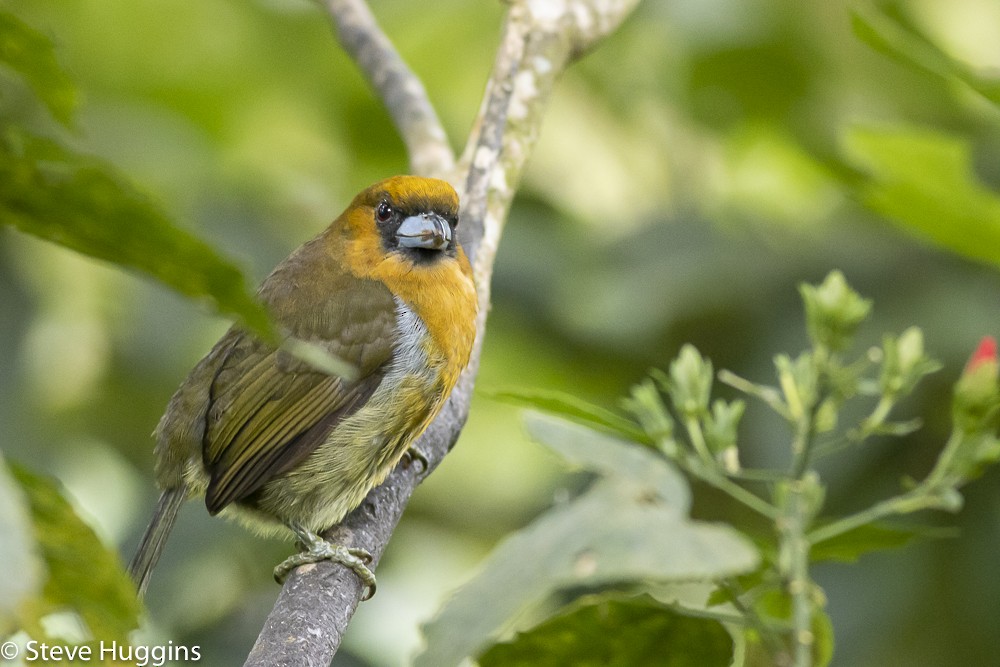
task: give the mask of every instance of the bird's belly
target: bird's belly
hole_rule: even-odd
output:
[[[405,379],[394,391],[377,392],[366,406],[339,425],[325,442],[300,465],[266,484],[253,500],[254,509],[270,515],[284,523],[294,522],[315,532],[336,524],[348,513],[360,504],[371,489],[383,481],[398,463],[415,437],[419,435],[438,411],[440,401],[428,402],[427,396],[435,392],[426,379],[414,376]]]

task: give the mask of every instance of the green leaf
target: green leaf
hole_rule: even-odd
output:
[[[589,403],[569,394],[552,390],[517,388],[508,388],[494,391],[484,392],[490,398],[527,408],[532,408],[569,419],[573,421],[640,442],[648,442],[649,438],[644,431],[629,420],[611,411]]]
[[[16,573],[16,576],[0,576],[0,636],[5,636],[13,623],[16,610],[25,599],[38,593],[42,583],[43,568],[36,546],[26,500],[19,486],[9,473],[2,456],[0,456],[0,538],[0,560],[7,573]]]
[[[810,551],[810,557],[812,561],[856,562],[859,557],[868,553],[900,548],[920,539],[936,539],[954,536],[952,531],[925,526],[893,526],[882,523],[870,523],[815,544]]]
[[[12,471],[27,498],[34,529],[34,536],[49,572],[48,580],[44,586],[42,598],[29,605],[23,619],[29,633],[45,636],[38,622],[47,614],[69,608],[78,613],[95,640],[123,641],[129,632],[137,627],[140,608],[133,584],[124,571],[117,554],[104,546],[90,527],[81,520],[63,497],[56,482],[33,474],[19,466],[12,466]]]
[[[692,521],[686,516],[691,497],[685,481],[666,460],[641,446],[624,443],[589,429],[550,418],[532,416],[528,430],[573,463],[603,474],[584,494],[568,503],[555,506],[527,527],[504,540],[487,559],[480,574],[458,591],[434,620],[424,627],[427,649],[414,661],[417,666],[445,667],[457,664],[492,643],[516,616],[560,591],[582,587],[719,578],[751,570],[758,563],[758,554],[748,540],[727,526]]]
[[[67,126],[71,126],[73,113],[76,103],[76,92],[72,83],[58,64],[53,45],[49,39],[8,12],[0,11],[0,61],[21,75],[57,120]]]
[[[566,611],[507,642],[495,645],[480,657],[479,664],[483,667],[560,667],[571,665],[579,667],[657,665],[663,667],[726,667],[732,659],[733,643],[727,631],[716,621],[683,616],[667,609],[649,597],[627,599],[592,598],[583,600]]]
[[[526,430],[531,438],[551,449],[573,466],[599,473],[623,485],[635,486],[652,492],[671,506],[679,515],[687,512],[690,506],[690,491],[686,482],[677,470],[661,455],[651,450],[626,443],[585,427],[572,425],[558,418],[530,412],[524,416]]]
[[[824,609],[813,609],[812,630],[814,638],[813,661],[813,667],[826,667],[831,663],[834,651],[834,630],[831,619]]]
[[[736,594],[762,586],[766,576],[773,566],[768,557],[766,548],[762,548],[762,563],[756,570],[734,577],[730,580],[716,586],[706,598],[705,607],[709,608],[733,602]],[[731,582],[736,585],[727,585]]]
[[[825,667],[830,664],[834,650],[834,630],[828,614],[820,607],[812,604],[810,627],[813,637],[811,666],[816,667]],[[745,632],[746,646],[746,654],[742,663],[743,667],[772,667],[776,664],[791,664],[791,656],[794,650],[790,634],[778,639],[787,655],[779,662],[771,652],[773,647],[763,639],[755,629],[749,629]],[[792,600],[783,590],[772,589],[763,594],[754,604],[754,608],[765,622],[776,621],[787,627],[792,615]]]
[[[1000,266],[1000,196],[980,183],[973,175],[968,142],[927,130],[854,128],[846,137],[846,150],[850,160],[869,175],[869,180],[861,186],[862,199],[867,206],[923,239],[970,258]]]
[[[915,69],[949,80],[958,80],[993,103],[1000,105],[1000,78],[994,74],[977,70],[966,64],[951,57],[911,27],[898,19],[873,7],[853,9],[851,20],[855,35],[877,51]]]
[[[0,138],[0,223],[12,225],[27,233],[72,249],[84,254],[142,272],[187,296],[211,298],[220,311],[240,317],[248,327],[269,340],[274,339],[267,312],[247,288],[245,278],[237,267],[195,236],[174,226],[158,207],[136,190],[111,168],[91,158],[76,154],[51,141],[8,129]]]

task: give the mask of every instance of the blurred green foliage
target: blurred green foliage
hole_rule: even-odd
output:
[[[266,313],[247,290],[246,282],[238,269],[217,255],[211,247],[172,225],[160,212],[122,182],[110,168],[68,151],[58,143],[21,133],[15,128],[4,128],[5,134],[0,142],[0,200],[3,204],[3,220],[23,231],[91,256],[141,271],[189,296],[212,297],[222,311],[237,315],[264,336],[271,333]]]
[[[1000,196],[977,181],[971,172],[969,146],[963,141],[936,132],[895,129],[889,131],[855,130],[847,136],[847,149],[861,167],[871,173],[871,181],[860,190],[867,205],[931,241],[969,257],[1000,266]]]
[[[419,654],[413,664],[419,667],[458,665],[467,656],[475,656],[494,643],[511,624],[567,590],[622,586],[642,586],[647,583],[718,579],[747,572],[758,566],[759,556],[749,540],[730,527],[691,521],[688,515],[691,503],[690,487],[676,469],[656,453],[588,429],[532,413],[527,420],[528,433],[579,469],[596,473],[598,479],[571,501],[558,504],[522,530],[506,537],[480,566],[480,573],[452,596],[434,620],[424,627],[427,649]],[[685,655],[695,666],[702,655]],[[629,664],[625,654],[616,664]],[[536,640],[523,638],[529,644]]]
[[[813,563],[826,559],[853,561],[863,554],[900,547],[928,532],[919,528],[886,526],[880,523],[930,509],[958,512],[963,504],[962,488],[1000,460],[1000,389],[996,338],[984,336],[954,388],[952,429],[932,469],[920,481],[908,480],[894,493],[846,516],[827,517],[824,506],[831,487],[818,470],[823,459],[849,451],[862,457],[873,436],[905,437],[920,429],[920,419],[896,422],[894,413],[926,377],[942,367],[924,353],[922,332],[915,326],[861,353],[852,350],[855,334],[872,310],[872,302],[855,292],[836,269],[818,285],[800,285],[810,346],[794,358],[782,352],[774,357],[777,384],[758,384],[726,370],[719,371],[690,344],[684,345],[665,373],[654,368],[647,380],[633,387],[623,406],[645,433],[635,439],[635,424],[619,428],[597,407],[532,391],[519,395],[518,402],[586,424],[582,426],[529,414],[526,419],[528,434],[573,464],[597,474],[596,481],[571,501],[555,505],[531,524],[507,537],[424,630],[428,648],[417,656],[416,665],[457,665],[468,654],[521,664],[532,651],[548,659],[542,645],[563,656],[568,642],[582,656],[591,627],[586,616],[564,613],[587,593],[590,607],[617,600],[619,590],[656,596],[662,589],[688,581],[712,582],[717,588],[672,609],[731,633],[735,654],[710,660],[684,644],[674,645],[637,619],[626,635],[639,651],[654,647],[637,664],[712,665],[786,665],[826,667],[834,654],[834,628],[825,610],[827,597],[811,576]],[[754,445],[738,437],[746,402],[711,400],[716,378],[757,403],[762,403],[785,422],[767,440],[786,443],[786,461],[764,469],[743,467],[741,452]],[[686,519],[692,500],[686,480],[697,481],[730,497],[765,520],[765,532],[747,520],[712,526]],[[507,631],[531,626],[536,627],[485,651]],[[619,636],[599,638],[598,656],[617,644]]]
[[[584,667],[629,667],[637,665],[659,665],[663,667],[683,667],[689,665],[713,665],[728,664],[733,655],[732,642],[721,625],[683,616],[670,611],[650,598],[586,601],[517,638],[517,642],[497,644],[481,657],[480,663],[485,667],[495,666],[538,667],[573,665]]]
[[[494,283],[494,303],[478,385],[486,390],[514,385],[566,390],[609,408],[651,366],[663,366],[691,341],[718,366],[759,378],[776,350],[802,348],[801,315],[794,285],[839,269],[879,306],[879,324],[859,327],[862,344],[880,343],[883,331],[921,325],[927,347],[947,368],[921,385],[911,409],[926,425],[895,448],[876,441],[862,456],[829,459],[822,470],[836,492],[826,502],[832,513],[847,513],[930,469],[949,426],[947,391],[981,334],[1000,331],[996,268],[941,250],[939,232],[969,210],[968,191],[995,198],[1000,183],[1000,117],[986,85],[1000,62],[1000,7],[991,0],[898,0],[861,5],[875,36],[895,50],[891,59],[857,36],[856,3],[736,0],[647,0],[621,30],[563,77],[503,240]],[[255,279],[336,215],[358,189],[408,164],[387,116],[331,37],[327,20],[308,0],[60,1],[7,0],[3,8],[55,44],[57,63],[77,88],[75,129],[63,127],[74,104],[65,93],[38,106],[36,83],[59,70],[33,58],[31,72],[0,71],[2,119],[112,165],[169,217],[239,261]],[[6,457],[58,477],[75,507],[106,544],[129,555],[154,503],[149,434],[177,383],[227,326],[168,291],[3,227],[0,231],[0,444]],[[527,522],[575,480],[521,434],[515,409],[479,396],[460,444],[416,495],[380,567],[380,593],[357,614],[337,664],[397,665],[418,646],[418,623],[431,617],[445,595],[501,536]],[[896,553],[816,566],[838,640],[835,666],[990,664],[1000,650],[995,552],[1000,536],[996,471],[967,488],[958,539],[920,542]],[[277,591],[267,574],[292,546],[257,539],[191,505],[182,514],[148,596],[151,637],[202,647],[206,665],[242,661]],[[425,83],[454,142],[460,145],[475,114],[497,40],[502,3],[374,1],[374,12]],[[956,185],[884,205],[870,195],[887,187],[906,193],[926,180],[884,181],[900,173],[856,142],[858,126],[906,142],[891,150],[917,175],[957,179]],[[741,426],[747,441],[761,443],[747,463],[766,465],[781,456],[769,418],[746,415]],[[741,512],[720,496],[702,493],[692,510],[695,519],[717,519]],[[956,145],[970,151],[948,172],[935,161]],[[968,249],[954,232],[947,246]]]
[[[83,639],[88,642],[111,641],[127,642],[128,634],[138,626],[140,604],[136,598],[133,584],[123,570],[117,555],[107,550],[88,525],[82,522],[64,498],[58,484],[15,466],[13,472],[26,496],[34,530],[34,539],[48,576],[41,595],[31,599],[19,609],[19,620],[23,628],[35,638],[51,640],[50,627],[45,621],[60,612],[75,610],[86,629]]]

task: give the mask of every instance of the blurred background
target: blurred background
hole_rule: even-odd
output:
[[[876,309],[861,333],[860,349],[915,323],[924,329],[928,350],[945,364],[900,411],[900,417],[923,416],[926,427],[902,441],[881,441],[831,459],[822,471],[830,483],[829,512],[850,512],[896,490],[902,477],[924,475],[948,434],[950,386],[981,335],[1000,333],[999,272],[917,241],[858,203],[856,169],[845,156],[844,137],[855,125],[921,127],[969,141],[976,178],[1000,189],[1000,110],[955,82],[895,63],[855,38],[846,0],[646,0],[620,31],[564,75],[543,127],[542,138],[512,210],[496,265],[494,300],[472,414],[456,450],[416,493],[379,569],[379,594],[360,608],[335,665],[400,665],[419,643],[418,628],[504,534],[527,523],[571,482],[555,458],[523,438],[517,410],[489,399],[488,391],[514,386],[562,389],[610,408],[650,367],[666,365],[684,342],[692,342],[719,367],[769,383],[773,354],[807,346],[797,286],[839,268]],[[308,0],[59,0],[8,0],[3,4],[56,41],[63,65],[81,89],[79,148],[113,162],[185,226],[237,258],[256,281],[297,245],[323,228],[362,186],[408,168],[404,149],[383,109],[335,43],[325,16]],[[80,512],[127,560],[154,505],[151,432],[175,387],[229,324],[161,287],[3,227],[0,231],[0,442],[5,456],[61,479]],[[918,517],[930,526],[957,526],[957,535],[865,557],[856,565],[817,565],[836,633],[835,665],[988,665],[1000,654],[1000,576],[1000,474],[995,470],[968,487],[961,515]],[[190,504],[182,513],[148,595],[149,637],[202,647],[204,664],[237,664],[244,659],[278,591],[269,574],[292,544],[260,540]],[[499,34],[504,7],[498,2],[378,0],[372,7],[404,56],[424,81],[454,144],[461,147],[479,103]],[[977,69],[1000,67],[1000,5],[993,0],[910,0],[880,5]],[[742,430],[746,460],[781,465],[788,443],[778,421],[754,405]],[[731,507],[697,488],[696,516],[725,518]]]

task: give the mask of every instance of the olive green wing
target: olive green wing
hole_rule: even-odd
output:
[[[361,370],[358,378],[349,381],[317,371],[283,351],[277,351],[253,337],[244,335],[229,351],[212,383],[203,444],[203,461],[211,477],[206,493],[206,507],[213,515],[230,504],[249,497],[269,481],[303,462],[328,436],[340,422],[361,407],[378,388],[392,355],[395,330],[395,305],[390,294],[381,285],[368,284],[338,299],[312,304],[314,311],[325,312],[327,329],[337,335],[318,342],[312,330],[310,339]]]

